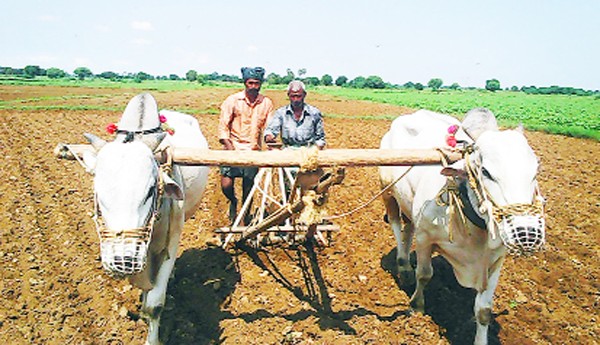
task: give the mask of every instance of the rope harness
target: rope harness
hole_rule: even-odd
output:
[[[311,225],[321,223],[325,213],[323,195],[319,195],[313,190],[306,190],[301,197],[304,207],[296,220],[307,225]],[[317,146],[310,146],[308,147],[301,147],[299,150],[301,157],[301,162],[298,173],[298,174],[313,172],[319,168],[318,161],[318,152],[319,150]],[[298,176],[295,180],[291,190],[290,200],[294,199],[298,185]],[[291,205],[288,204],[288,208],[291,210]]]
[[[308,147],[301,147],[299,150],[301,157],[301,162],[299,172],[305,172],[314,171],[319,168],[318,163],[318,151],[319,151],[318,147],[313,145]]]
[[[381,191],[374,195],[371,199],[355,208],[350,211],[341,214],[322,218],[326,220],[331,220],[345,217],[358,211],[364,208],[370,204],[380,196],[391,188],[399,181],[404,177],[412,170],[413,166],[409,166],[407,170],[401,175],[392,182],[385,186]]]
[[[160,219],[160,211],[163,203],[164,187],[163,173],[171,175],[172,169],[172,157],[171,150],[167,149],[166,162],[159,165],[159,169],[151,214],[144,226],[116,231],[110,230],[106,225],[101,213],[96,192],[94,195],[94,205],[95,213],[93,217],[97,233],[100,239],[101,257],[103,267],[108,274],[116,278],[121,278],[141,272],[145,269],[147,253],[152,237],[155,222]],[[167,234],[166,248],[168,248],[169,242],[169,234]]]
[[[528,204],[523,203],[500,206],[494,200],[483,183],[482,169],[473,166],[470,157],[473,151],[473,146],[467,146],[463,153],[468,180],[468,185],[477,198],[479,212],[488,216],[488,220],[485,225],[492,238],[496,239],[499,233],[501,240],[511,254],[529,254],[541,249],[545,242],[544,200],[536,184],[534,199],[532,203]],[[436,203],[441,206],[448,206],[449,219],[453,219],[454,214],[458,211],[462,222],[466,221],[464,211],[466,207],[462,200],[468,201],[468,195],[461,196],[461,192],[455,177],[448,177],[447,183],[436,196]],[[453,224],[449,220],[448,228],[450,241],[453,241]],[[468,217],[475,225],[480,226],[477,222]],[[444,194],[448,196],[446,201],[442,200]],[[518,216],[519,222],[515,222]]]

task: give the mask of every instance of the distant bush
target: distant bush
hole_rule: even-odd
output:
[[[501,89],[500,84],[500,82],[496,79],[489,79],[491,80],[486,80],[485,88],[486,90],[494,92],[499,90]]]

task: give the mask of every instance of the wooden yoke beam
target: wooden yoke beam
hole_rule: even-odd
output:
[[[322,167],[342,166],[347,167],[370,166],[384,166],[441,164],[442,152],[447,163],[452,163],[462,158],[462,154],[458,150],[438,149],[405,149],[399,150],[367,149],[328,149],[317,152],[317,166]],[[183,165],[194,165],[217,166],[223,165],[236,166],[281,167],[300,166],[304,163],[306,153],[299,150],[244,151],[213,150],[189,148],[175,148],[173,162]],[[55,149],[54,153],[58,158],[74,159],[72,152],[80,157],[85,150],[93,150],[92,145],[75,145],[59,144]]]
[[[328,149],[317,152],[317,166],[322,167],[343,166],[347,167],[360,166],[389,166],[406,165],[437,164],[441,163],[441,151],[446,156],[447,162],[452,163],[462,158],[461,152],[448,150],[440,151],[432,149],[391,150],[375,149]],[[300,166],[304,163],[305,155],[301,150],[242,151],[204,150],[185,148],[175,148],[173,162],[185,165],[194,165],[198,164],[216,166],[221,165],[242,166],[279,167]]]

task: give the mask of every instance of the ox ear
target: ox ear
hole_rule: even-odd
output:
[[[142,142],[143,142],[149,147],[152,152],[154,152],[158,146],[163,140],[165,137],[167,133],[163,132],[157,134],[147,135],[142,138]]]
[[[468,177],[464,168],[464,160],[461,160],[456,162],[449,166],[445,167],[441,170],[440,174],[447,177],[456,177],[460,179],[465,179]]]
[[[515,129],[515,131],[520,132],[518,133],[524,134],[524,128],[523,123],[520,123]]]
[[[88,150],[85,150],[82,154],[83,162],[86,172],[87,172],[93,175],[95,174],[95,171],[97,159],[97,154]]]
[[[183,200],[184,198],[184,194],[183,190],[179,184],[170,177],[167,173],[161,172],[162,176],[163,176],[164,190],[165,196],[176,200]]]
[[[107,143],[106,141],[92,134],[88,133],[83,133],[84,137],[88,140],[95,150],[97,152]]]

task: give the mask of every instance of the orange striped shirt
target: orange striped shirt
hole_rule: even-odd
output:
[[[261,94],[258,95],[256,100],[252,105],[246,97],[244,90],[227,97],[221,106],[220,120],[218,130],[219,139],[230,139],[236,150],[260,150],[261,135],[263,131],[269,116],[273,109],[273,103],[271,99]]]

